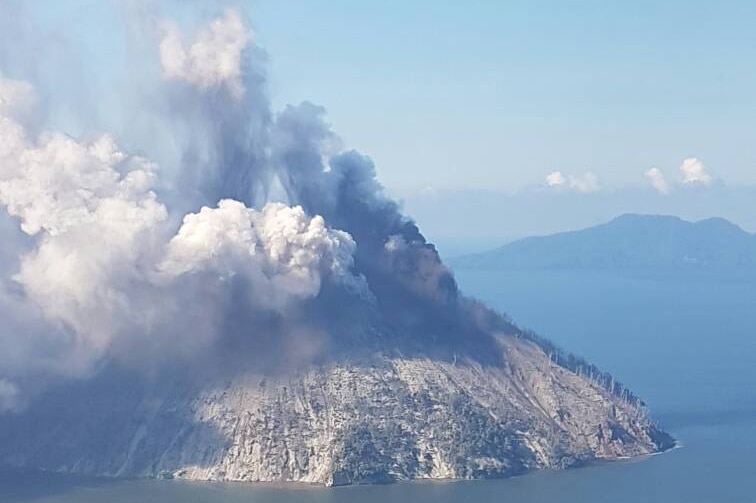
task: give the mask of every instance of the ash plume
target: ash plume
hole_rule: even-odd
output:
[[[135,368],[169,365],[213,355],[233,367],[280,360],[299,365],[326,356],[338,345],[400,345],[404,351],[423,348],[447,357],[465,351],[484,356],[493,354],[491,332],[512,328],[506,321],[460,295],[453,277],[415,223],[383,192],[370,157],[346,149],[326,121],[324,108],[306,102],[274,112],[266,95],[265,58],[239,10],[227,9],[194,30],[155,16],[139,17],[155,43],[147,56],[159,70],[144,97],[144,107],[155,105],[148,115],[159,135],[130,152],[112,134],[93,131],[75,137],[40,126],[37,89],[46,84],[0,77],[0,195],[3,268],[0,313],[5,322],[0,330],[0,410],[20,408],[33,392],[60,378],[87,378],[113,360]],[[370,340],[370,323],[382,324],[391,341]],[[143,135],[126,131],[126,142],[133,145]]]

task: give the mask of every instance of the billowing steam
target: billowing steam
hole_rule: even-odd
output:
[[[361,290],[361,278],[354,277],[350,272],[353,262],[354,242],[349,234],[341,231],[328,229],[322,217],[307,217],[301,207],[291,207],[278,203],[269,203],[260,211],[247,208],[241,203],[233,200],[222,200],[216,209],[205,207],[198,213],[187,215],[177,234],[168,244],[166,256],[157,268],[168,281],[178,276],[205,272],[221,281],[234,276],[243,276],[258,292],[254,303],[269,309],[283,309],[289,301],[315,297],[319,292],[323,276],[353,287],[355,291]]]
[[[408,345],[431,342],[438,346],[465,333],[467,349],[486,342],[477,326],[484,315],[459,296],[454,280],[413,222],[402,215],[397,204],[384,196],[370,159],[354,151],[343,151],[319,107],[306,102],[273,114],[266,96],[261,53],[238,11],[230,9],[194,32],[183,32],[174,22],[157,23],[153,56],[162,71],[154,86],[161,99],[153,114],[162,127],[157,141],[145,142],[140,155],[129,154],[109,134],[76,139],[61,133],[38,131],[32,119],[40,114],[34,89],[29,83],[0,78],[0,189],[3,274],[0,296],[0,410],[17,407],[52,378],[89,376],[108,362],[119,361],[134,366],[221,353],[226,345],[247,349],[250,361],[265,351],[274,359],[295,347],[312,346],[305,358],[318,358],[333,337],[363,337],[369,320],[384,320],[383,332]],[[161,158],[160,166],[144,157]]]
[[[186,47],[180,29],[174,23],[166,23],[164,36],[160,45],[160,60],[165,78],[184,80],[205,90],[223,86],[236,98],[240,98],[244,92],[242,69],[243,54],[251,37],[238,12],[229,8],[223,17],[213,21],[198,34]]]

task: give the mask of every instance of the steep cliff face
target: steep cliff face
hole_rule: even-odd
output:
[[[90,383],[71,393],[56,393],[51,400],[41,401],[23,415],[4,418],[0,431],[0,457],[4,463],[57,471],[117,476],[172,477],[202,480],[254,481],[293,481],[332,485],[423,479],[504,477],[542,468],[564,468],[590,460],[640,456],[673,446],[673,439],[656,428],[637,401],[608,392],[606,386],[557,364],[535,343],[517,336],[498,338],[504,357],[501,365],[485,365],[466,358],[447,361],[382,352],[353,361],[336,362],[277,377],[247,374],[202,388],[177,384],[128,386]]]

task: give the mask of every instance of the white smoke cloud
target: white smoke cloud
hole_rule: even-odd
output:
[[[679,168],[681,173],[683,184],[710,186],[712,182],[712,178],[706,171],[703,163],[698,158],[685,158]]]
[[[4,79],[0,77],[0,116],[9,117],[15,120],[20,121],[34,109],[37,104],[37,97],[31,85],[26,82],[9,79]]]
[[[228,8],[223,17],[214,20],[196,34],[193,40],[185,47],[182,31],[175,23],[169,23],[165,25],[163,38],[160,44],[160,59],[164,76],[169,79],[183,80],[202,89],[210,89],[225,86],[234,97],[239,98],[244,94],[245,90],[242,80],[243,74],[243,54],[252,39],[252,34],[245,26],[238,11]]]
[[[129,156],[120,150],[111,137],[104,135],[89,143],[80,143],[61,134],[43,134],[38,142],[28,141],[22,127],[7,117],[3,117],[0,141],[4,146],[0,168],[0,202],[10,215],[17,218],[23,231],[37,238],[35,249],[21,257],[20,269],[13,279],[22,286],[26,296],[38,306],[47,317],[71,327],[76,334],[76,349],[88,353],[95,359],[103,353],[116,327],[117,315],[128,301],[124,289],[141,275],[137,264],[148,240],[145,236],[166,218],[166,210],[150,189],[155,181],[154,166],[140,158]]]
[[[322,279],[327,275],[339,281],[354,283],[360,281],[349,272],[353,264],[354,241],[347,233],[327,228],[322,216],[308,217],[301,207],[290,207],[280,203],[269,203],[260,211],[245,207],[242,203],[231,200],[221,200],[217,208],[202,208],[199,213],[186,215],[178,233],[169,243],[166,256],[159,268],[165,276],[172,277],[187,274],[210,271],[221,278],[243,274],[261,292],[259,303],[268,308],[277,308],[286,305],[290,299],[312,298],[319,292]]]
[[[662,194],[669,194],[669,186],[663,173],[657,168],[651,168],[644,173],[644,175],[655,190]]]
[[[6,157],[0,175],[0,199],[12,216],[20,217],[22,230],[31,235],[44,231],[51,236],[57,236],[73,228],[96,225],[115,228],[122,232],[124,225],[138,227],[164,217],[165,211],[156,201],[155,194],[149,190],[154,182],[154,166],[140,158],[130,157],[121,151],[110,136],[105,135],[88,144],[79,143],[68,137],[58,134],[46,134],[37,145],[24,145],[19,141],[24,137],[16,135],[10,139],[17,158]]]
[[[222,200],[216,209],[203,208],[197,213],[187,215],[173,238],[168,207],[159,201],[154,189],[159,185],[156,165],[122,150],[110,135],[101,135],[85,143],[58,133],[42,133],[36,140],[6,112],[22,110],[28,86],[0,80],[0,203],[30,238],[31,248],[21,253],[18,268],[7,280],[16,292],[10,294],[0,287],[0,315],[5,321],[0,333],[0,408],[14,408],[21,393],[12,376],[43,372],[69,376],[86,375],[103,359],[114,355],[117,348],[160,347],[172,343],[196,348],[220,336],[223,305],[230,294],[217,294],[229,289],[228,279],[244,280],[252,294],[242,299],[251,311],[284,310],[288,305],[318,296],[323,282],[332,281],[355,295],[367,290],[363,277],[351,273],[355,243],[348,233],[328,228],[322,216],[308,216],[303,209],[270,202],[260,212],[233,200]],[[190,314],[187,301],[202,304],[197,314]],[[184,281],[187,276],[203,275],[200,282]],[[207,295],[206,281],[214,282],[213,295]]]
[[[0,162],[4,165],[17,159],[26,141],[26,133],[21,123],[34,107],[36,99],[32,86],[27,83],[8,79],[0,78],[0,139]]]
[[[601,188],[598,178],[594,173],[589,171],[579,175],[573,175],[565,176],[561,171],[555,171],[548,174],[545,180],[547,186],[551,188],[559,188],[566,187],[575,191],[583,193],[590,193],[599,191]]]

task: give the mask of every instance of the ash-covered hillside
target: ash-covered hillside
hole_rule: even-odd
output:
[[[108,375],[53,391],[23,414],[4,417],[0,431],[0,454],[5,463],[54,471],[100,475],[243,481],[292,481],[334,485],[390,482],[395,480],[506,477],[537,469],[561,469],[603,459],[607,460],[646,455],[673,447],[674,441],[650,421],[641,403],[625,391],[614,394],[589,368],[573,371],[553,361],[539,346],[523,338],[503,335],[499,341],[502,360],[497,366],[461,357],[451,361],[421,356],[407,357],[394,350],[334,361],[283,374],[238,374],[232,379],[199,385],[163,380],[133,382],[121,376]]]
[[[129,153],[111,134],[70,135],[51,131],[42,108],[47,83],[0,79],[0,202],[3,206],[3,288],[0,292],[0,345],[0,464],[96,475],[343,484],[418,478],[475,478],[513,475],[534,469],[567,467],[590,460],[642,455],[666,449],[674,442],[648,418],[641,401],[607,374],[514,326],[507,319],[464,297],[434,248],[395,202],[385,196],[370,158],[345,148],[325,120],[322,108],[306,102],[274,113],[266,95],[264,57],[240,12],[229,8],[205,25],[190,30],[168,20],[160,10],[141,16],[140,46],[153,48],[144,58],[159,68],[138,76],[147,95],[125,88],[144,109],[121,134],[140,154]]]

